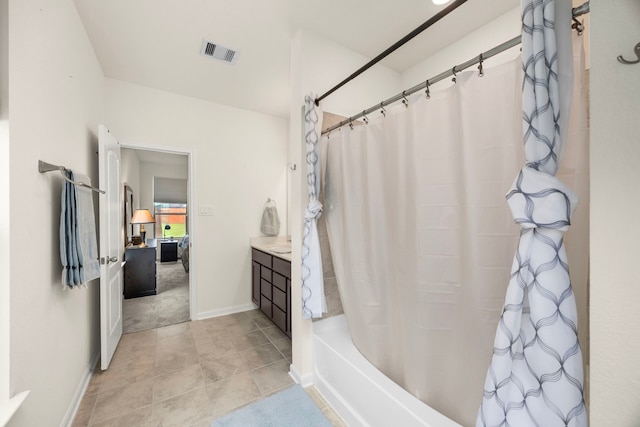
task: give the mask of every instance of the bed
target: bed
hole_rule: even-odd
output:
[[[189,236],[185,235],[180,241],[178,245],[179,249],[179,257],[181,258],[182,262],[185,272],[189,273]]]

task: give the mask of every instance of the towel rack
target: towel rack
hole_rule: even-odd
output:
[[[39,159],[38,168],[39,173],[45,173],[53,171],[59,171],[64,179],[72,184],[80,186],[91,189],[93,191],[101,193],[102,194],[107,193],[104,191],[81,182],[76,182],[70,179],[66,176],[65,172],[70,171],[66,167],[54,165],[43,161]]]

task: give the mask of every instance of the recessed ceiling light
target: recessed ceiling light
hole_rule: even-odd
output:
[[[447,3],[451,1],[449,0],[432,0],[434,4],[438,5],[442,5]]]

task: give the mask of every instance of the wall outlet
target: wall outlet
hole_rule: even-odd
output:
[[[202,216],[212,216],[213,214],[213,207],[209,205],[200,205],[199,208],[199,215]]]

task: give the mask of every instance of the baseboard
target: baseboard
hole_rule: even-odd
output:
[[[252,310],[258,308],[252,303],[242,305],[229,307],[203,312],[197,313],[197,319],[193,320],[201,320],[231,314]]]
[[[91,378],[92,373],[95,368],[100,357],[100,353],[98,350],[91,360],[77,388],[70,405],[60,425],[62,427],[70,427],[72,424],[76,414],[79,408]]]
[[[304,375],[301,374],[293,364],[291,364],[290,367],[289,375],[296,383],[301,385],[304,388],[308,387],[314,384],[314,375],[312,372]]]

